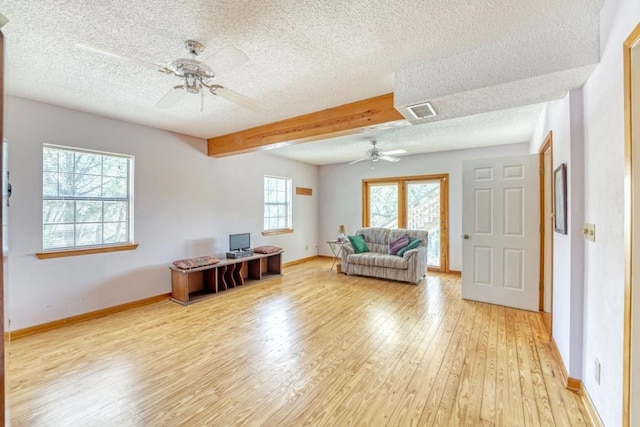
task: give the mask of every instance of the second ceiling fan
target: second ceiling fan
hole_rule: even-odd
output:
[[[370,143],[374,146],[369,150],[367,151],[365,157],[356,160],[349,163],[350,165],[355,164],[362,161],[369,160],[375,162],[379,160],[383,160],[391,162],[397,162],[401,159],[392,155],[406,153],[406,150],[401,149],[397,150],[387,151],[382,151],[376,147],[377,141],[374,140]]]

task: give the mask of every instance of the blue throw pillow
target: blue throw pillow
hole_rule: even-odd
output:
[[[366,242],[363,235],[357,235],[353,236],[347,236],[350,241],[353,247],[355,252],[358,253],[368,252],[370,251]]]
[[[409,250],[417,248],[420,244],[422,239],[418,239],[409,237],[409,244],[403,248],[398,251],[396,255],[401,257],[403,256],[405,252],[409,251]]]

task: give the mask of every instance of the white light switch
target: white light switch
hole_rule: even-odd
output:
[[[584,226],[583,230],[584,236],[586,240],[595,241],[595,224],[585,223]]]

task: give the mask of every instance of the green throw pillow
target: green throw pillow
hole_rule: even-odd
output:
[[[357,235],[353,236],[347,236],[350,241],[353,247],[355,252],[358,253],[368,252],[370,251],[364,238],[363,235]]]
[[[421,239],[411,238],[410,236],[409,240],[409,244],[403,248],[398,251],[396,255],[401,257],[403,256],[405,252],[409,251],[409,250],[417,248],[420,244],[421,243]]]

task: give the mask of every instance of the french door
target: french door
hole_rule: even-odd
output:
[[[363,226],[370,227],[403,228],[424,230],[428,231],[428,265],[430,270],[445,272],[449,272],[448,239],[448,174],[370,179],[363,180]]]

